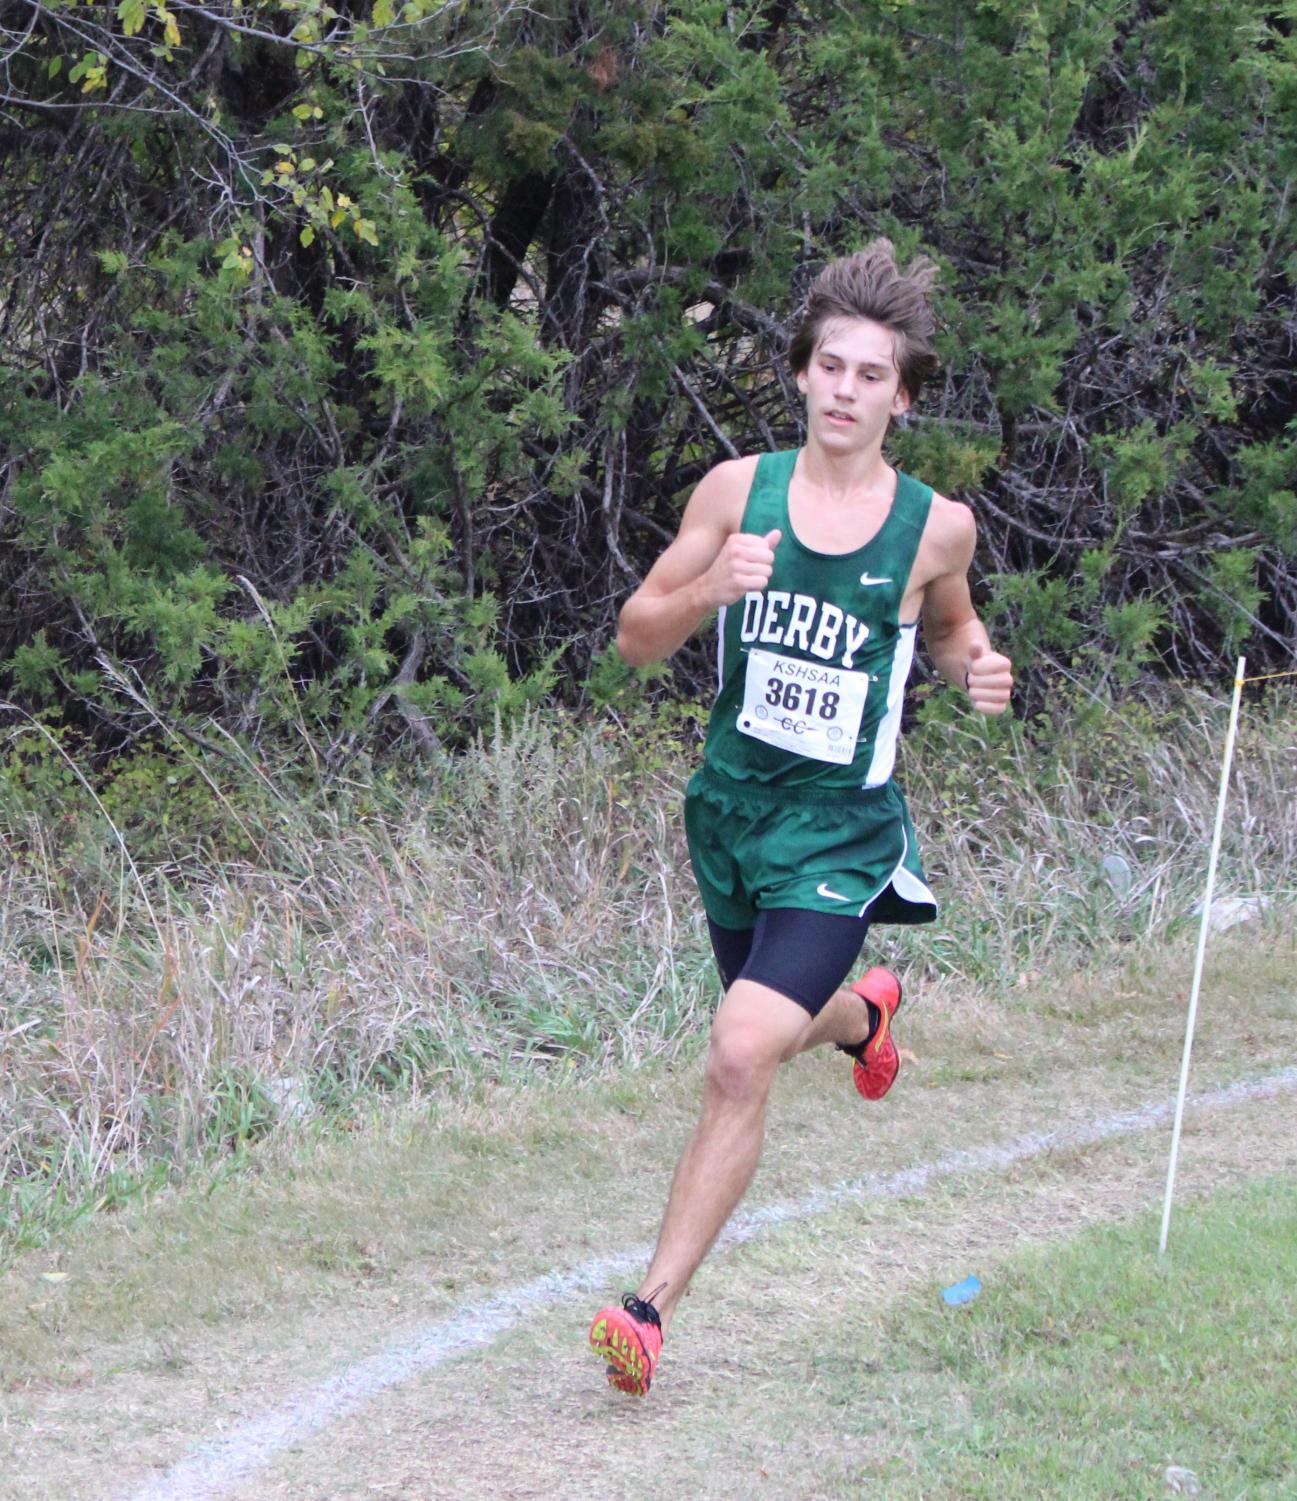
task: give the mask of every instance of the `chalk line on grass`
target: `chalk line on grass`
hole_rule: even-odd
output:
[[[215,1501],[275,1458],[390,1388],[396,1387],[458,1355],[484,1347],[537,1312],[576,1295],[601,1290],[648,1262],[653,1246],[644,1244],[537,1278],[384,1347],[380,1351],[203,1445],[131,1494],[130,1501]],[[718,1240],[718,1249],[744,1244],[770,1228],[819,1216],[852,1202],[922,1195],[937,1178],[1001,1171],[1053,1151],[1083,1148],[1155,1127],[1171,1118],[1176,1102],[1171,1099],[1054,1130],[1028,1133],[1001,1144],[958,1152],[890,1174],[868,1174],[794,1200],[779,1201],[738,1215]],[[1191,1098],[1193,1109],[1220,1109],[1264,1098],[1297,1087],[1297,1066]]]

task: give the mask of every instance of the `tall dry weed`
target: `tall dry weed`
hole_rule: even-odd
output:
[[[715,990],[677,810],[687,758],[661,755],[642,733],[530,714],[433,778],[395,790],[379,782],[294,808],[258,832],[259,860],[199,870],[127,862],[114,838],[100,866],[61,871],[48,829],[9,827],[12,856],[0,878],[0,1209],[19,1234],[266,1134],[310,1119],[341,1126],[386,1094],[410,1099],[480,1082],[628,1064],[681,1047],[703,1032]],[[1160,717],[1119,707],[1051,737],[969,717],[928,716],[912,737],[904,773],[944,912],[935,928],[879,936],[901,963],[987,985],[1010,983],[1025,971],[1077,965],[1113,943],[1155,940],[1188,917],[1201,881],[1214,812],[1224,706],[1198,696]],[[1290,897],[1297,868],[1297,717],[1283,705],[1251,711],[1242,728],[1220,889]],[[1115,891],[1101,864],[1111,854],[1128,862],[1129,890]]]

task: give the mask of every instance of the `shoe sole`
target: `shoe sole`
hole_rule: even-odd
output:
[[[891,1026],[902,1004],[903,988],[898,976],[878,965],[896,986],[895,1000],[890,1006],[884,1001],[879,1001],[858,988],[864,984],[872,970],[851,986],[852,992],[870,1001],[884,1013],[886,1032],[885,1045],[890,1047],[896,1059],[896,1067],[891,1076],[881,1090],[873,1086],[867,1089],[862,1082],[868,1079],[869,1072],[858,1059],[853,1066],[853,1082],[859,1094],[864,1098],[873,1102],[880,1100],[889,1092],[899,1074],[900,1062],[899,1053],[891,1036]],[[871,1039],[870,1046],[874,1045],[875,1040]]]
[[[607,1382],[616,1389],[632,1395],[643,1396],[647,1394],[652,1380],[654,1364],[642,1342],[634,1332],[619,1326],[605,1315],[597,1315],[588,1335],[591,1351],[607,1365]]]

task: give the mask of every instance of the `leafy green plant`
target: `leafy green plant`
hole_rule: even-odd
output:
[[[300,756],[324,776],[395,747],[430,765],[531,703],[623,694],[605,654],[617,607],[674,531],[685,496],[717,458],[801,441],[801,409],[783,358],[800,297],[821,261],[880,233],[940,261],[943,375],[895,435],[894,458],[974,506],[982,536],[976,580],[1017,654],[1029,713],[1076,666],[1129,686],[1165,672],[1210,677],[1236,647],[1271,666],[1287,659],[1294,563],[1293,422],[1284,351],[1296,243],[1289,199],[1295,62],[1287,20],[1254,0],[1224,13],[1201,0],[1152,11],[1122,0],[871,3],[832,11],[696,0],[673,8],[379,5],[352,15],[312,0],[245,0],[237,19],[217,6],[39,0],[31,27],[5,32],[10,63],[0,250],[16,268],[0,333],[0,439],[9,457],[0,578],[14,606],[0,628],[0,693],[80,735],[99,765],[140,742],[220,742],[235,760]],[[680,654],[672,681],[700,690],[711,663],[701,642]]]

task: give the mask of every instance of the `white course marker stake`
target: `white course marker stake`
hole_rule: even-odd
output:
[[[1219,789],[1214,832],[1212,840],[1189,1005],[1179,1085],[1174,1120],[1159,1246],[1159,1253],[1166,1253],[1180,1137],[1208,933],[1230,772],[1232,763],[1247,659],[1240,657],[1237,665],[1233,696]]]

